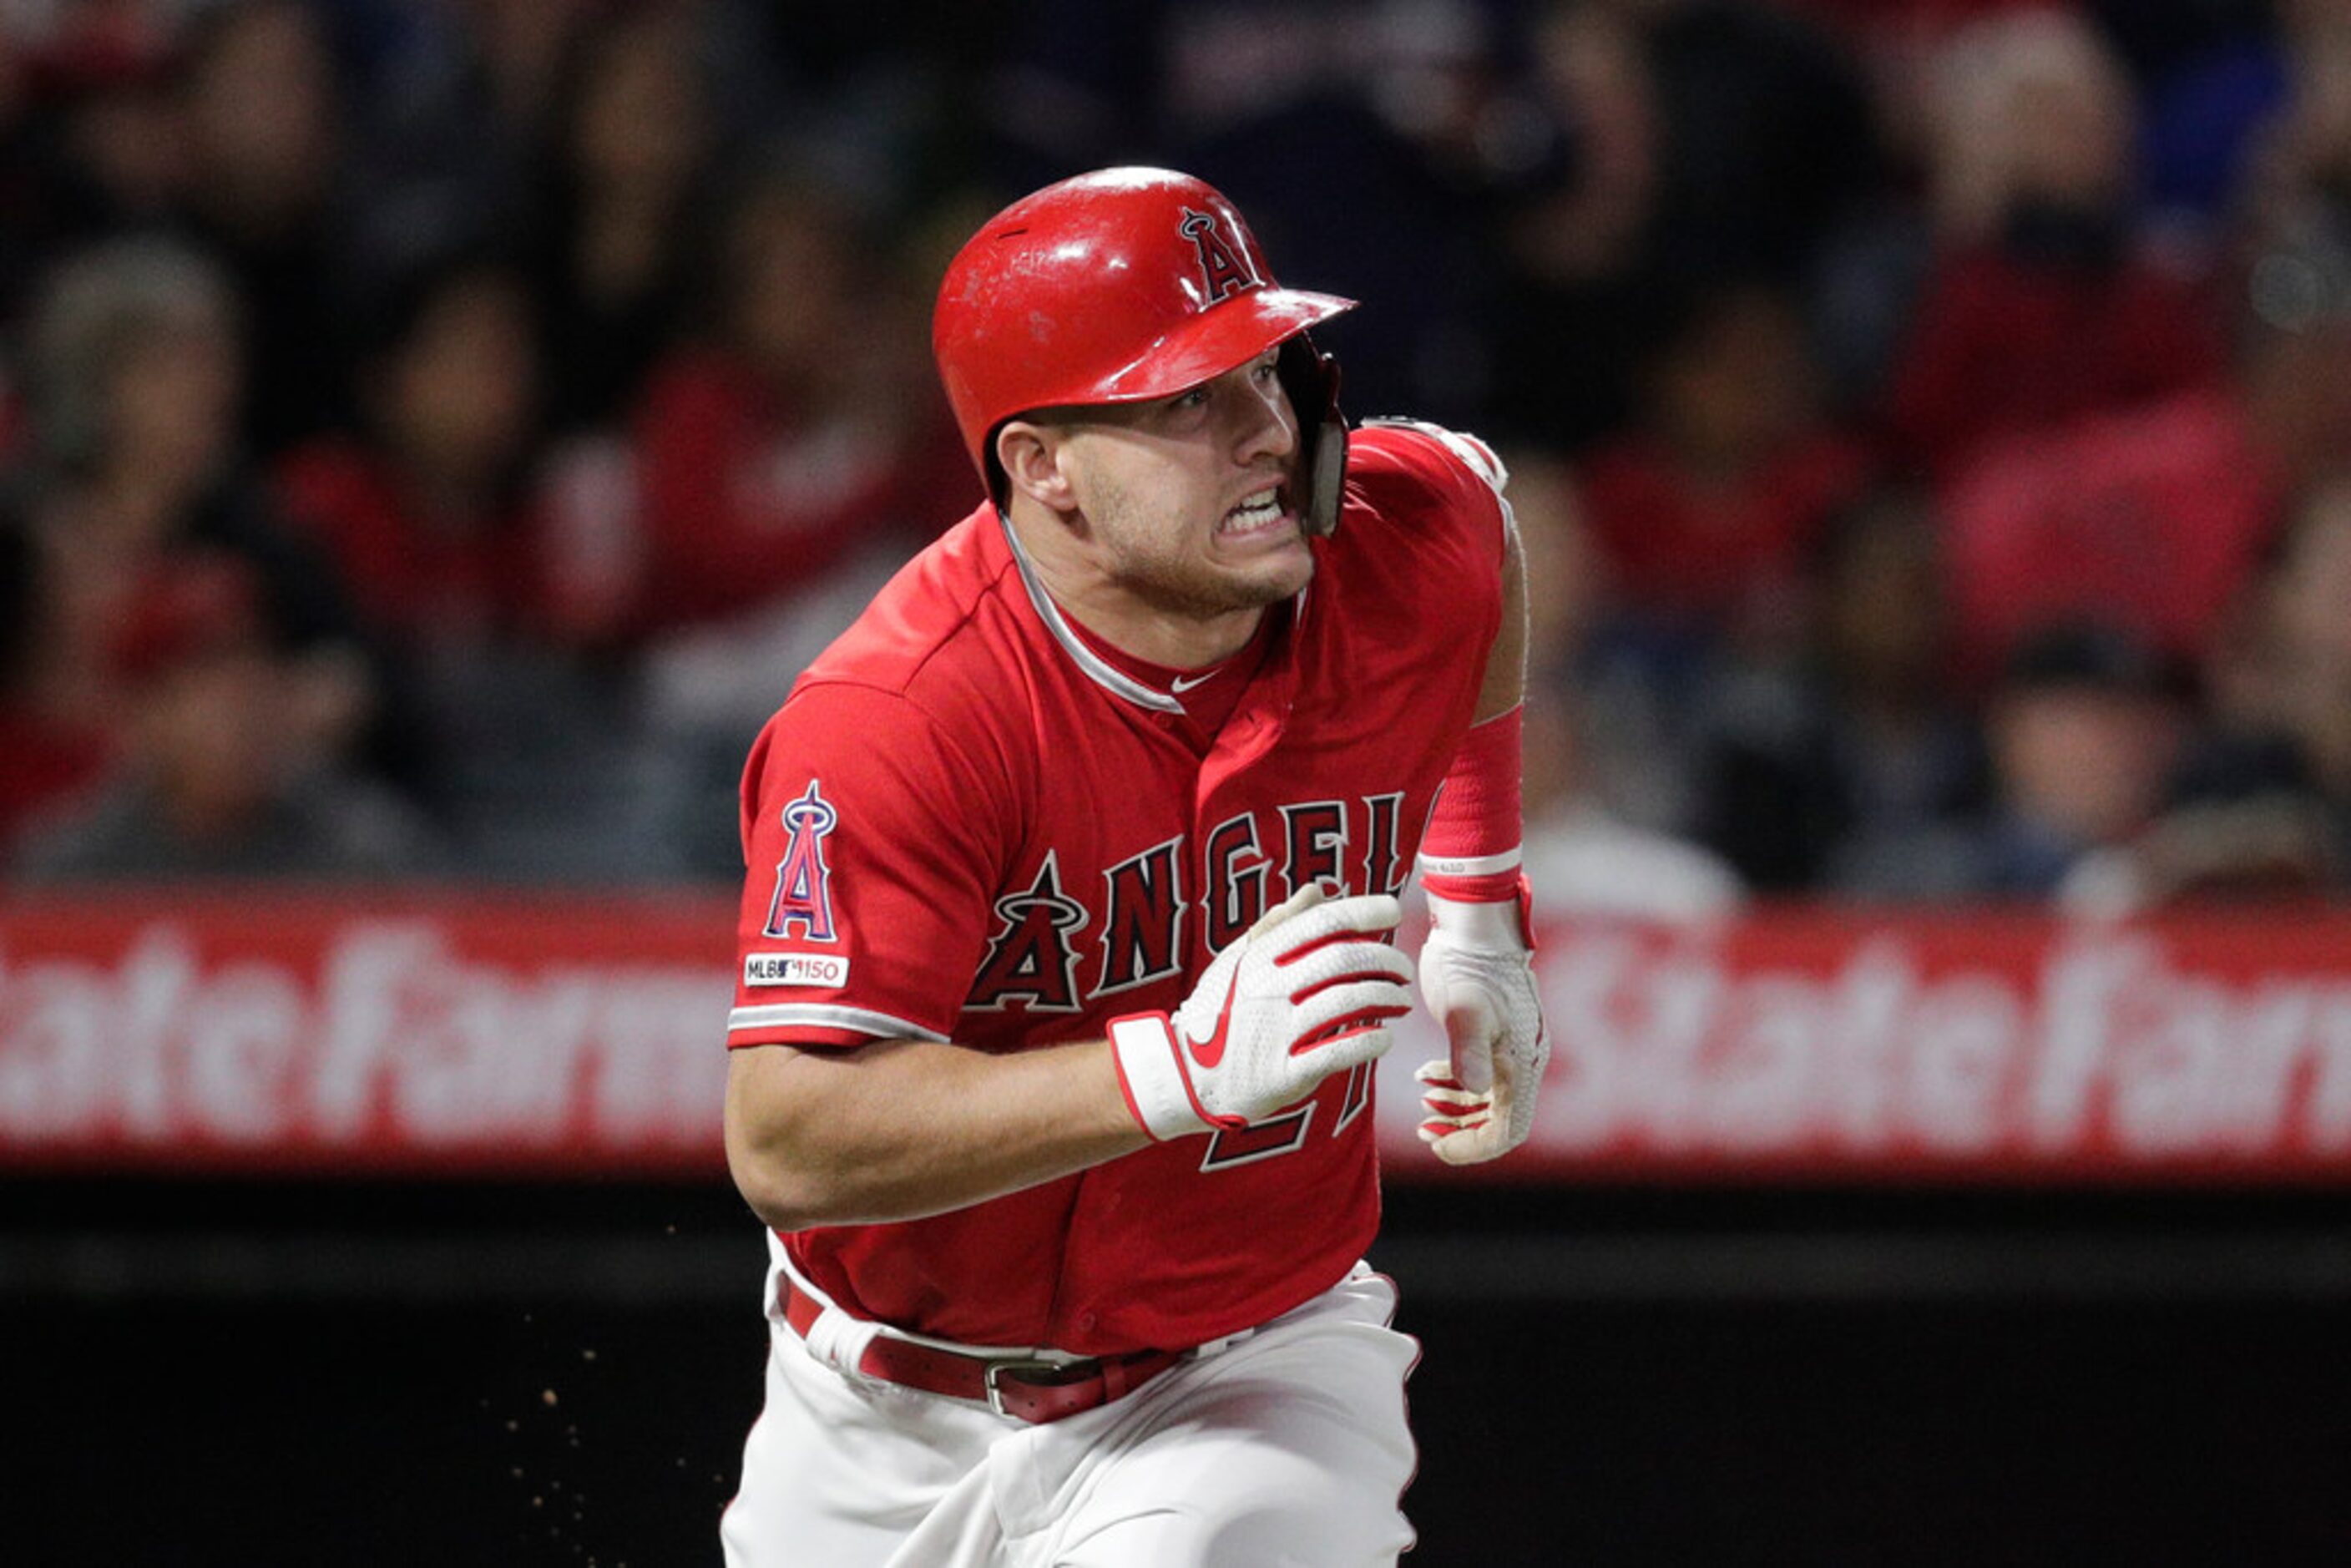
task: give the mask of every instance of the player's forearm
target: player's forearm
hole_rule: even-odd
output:
[[[726,1113],[726,1143],[731,1172],[753,1211],[779,1229],[909,1219],[955,1209],[1072,1173],[1142,1147],[1149,1141],[1124,1103],[1108,1044],[1097,1040],[996,1055],[938,1041],[894,1040],[841,1051],[800,1051],[779,1046],[750,1047],[732,1053]]]

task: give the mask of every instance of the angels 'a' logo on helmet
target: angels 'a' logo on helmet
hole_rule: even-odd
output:
[[[1232,242],[1217,214],[1185,206],[1179,230],[1195,246],[1205,285],[1204,305],[1216,303],[1246,289],[1264,285],[1245,250]]]

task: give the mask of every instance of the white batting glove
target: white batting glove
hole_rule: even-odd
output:
[[[1413,963],[1380,938],[1398,925],[1402,909],[1391,895],[1330,898],[1319,885],[1310,885],[1269,913],[1216,956],[1187,999],[1175,1011],[1130,1015],[1113,1020],[1108,1030],[1126,1100],[1138,1123],[1157,1141],[1240,1126],[1300,1101],[1328,1075],[1381,1057],[1393,1042],[1386,1021],[1409,1011]]]
[[[1513,903],[1465,903],[1428,894],[1432,924],[1419,957],[1422,998],[1447,1032],[1450,1059],[1429,1061],[1417,1070],[1427,1115],[1417,1134],[1443,1161],[1458,1166],[1491,1160],[1520,1145],[1528,1136],[1550,1051],[1520,904]]]

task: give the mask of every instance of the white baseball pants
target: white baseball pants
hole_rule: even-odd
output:
[[[1399,1503],[1416,1460],[1405,1413],[1404,1384],[1419,1351],[1415,1340],[1388,1327],[1396,1299],[1393,1283],[1361,1265],[1335,1288],[1252,1333],[1187,1358],[1123,1398],[1057,1422],[1034,1427],[978,1406],[843,1374],[819,1359],[772,1310],[765,1408],[747,1438],[740,1490],[720,1527],[728,1568],[1353,1568],[1392,1563],[1415,1540]]]

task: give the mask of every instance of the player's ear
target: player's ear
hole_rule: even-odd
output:
[[[1075,493],[1063,468],[1061,433],[1036,422],[1014,418],[1000,427],[996,435],[995,453],[1013,492],[1024,495],[1057,513],[1075,509]]]

